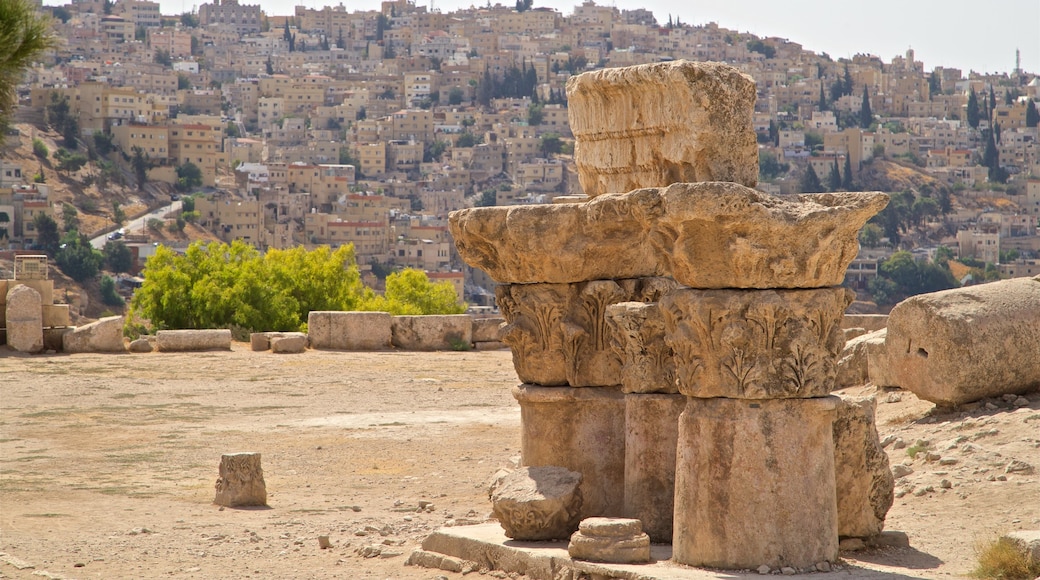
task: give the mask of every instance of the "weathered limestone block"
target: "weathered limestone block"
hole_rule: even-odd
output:
[[[980,285],[915,296],[900,303],[890,312],[886,342],[889,373],[898,386],[911,391],[919,397],[941,405],[955,405],[1006,394],[1020,394],[1037,390],[1040,382],[1040,278],[1017,278]]]
[[[872,334],[872,338],[864,343],[867,360],[867,375],[869,382],[878,387],[897,387],[898,383],[889,369],[889,358],[887,354],[887,327]]]
[[[273,350],[275,343],[282,339],[292,339],[282,344],[278,352],[304,352],[308,343],[308,335],[300,332],[286,332],[272,331],[270,332],[259,332],[250,334],[250,338],[251,350],[257,352],[269,350]]]
[[[760,566],[804,568],[821,561],[834,562],[838,556],[838,527],[836,510],[834,448],[832,426],[837,402],[835,397],[807,399],[744,400],[720,398],[706,399],[690,398],[680,419],[677,458],[673,560],[681,564],[728,569],[754,569]]]
[[[887,454],[880,443],[875,423],[876,397],[840,397],[833,427],[834,442],[838,524],[839,537],[874,538],[882,532],[886,515],[894,500],[894,480]]]
[[[391,326],[393,346],[408,350],[468,350],[472,344],[472,317],[465,314],[453,315],[393,316]]]
[[[219,476],[215,484],[216,492],[214,503],[225,507],[266,506],[267,500],[266,486],[261,465],[261,453],[234,453],[222,455],[219,470]]]
[[[862,328],[869,332],[873,332],[887,327],[888,315],[880,314],[845,314],[842,324],[843,329],[854,328]]]
[[[815,288],[841,285],[846,268],[858,252],[858,231],[867,220],[887,204],[888,196],[882,193],[832,193],[774,197],[734,183],[708,182],[704,183],[678,183],[662,189],[646,189],[600,196],[585,204],[565,204],[471,208],[450,213],[449,224],[457,249],[467,263],[488,273],[496,282],[513,284],[562,283],[668,275],[683,285],[699,288]]]
[[[308,332],[312,348],[321,349],[353,350],[360,351],[389,349],[391,345],[391,314],[384,312],[352,312],[330,311],[311,311],[308,316]]]
[[[680,182],[727,181],[755,187],[758,177],[758,146],[753,125],[756,85],[751,77],[725,63],[680,61],[605,69],[572,76],[567,83],[570,128],[575,137],[575,163],[583,190],[589,196],[625,192],[644,187],[661,187]]]
[[[150,353],[153,349],[153,342],[147,338],[142,337],[129,342],[128,351],[132,353]]]
[[[199,330],[160,330],[156,332],[156,350],[163,352],[221,350],[230,350],[231,346],[232,336],[230,329],[203,329]]]
[[[650,561],[650,536],[643,532],[640,520],[621,518],[597,518],[583,519],[579,525],[579,530],[572,535],[568,547],[568,552],[571,558],[578,560],[613,563],[645,563]]]
[[[582,496],[581,518],[597,516],[620,517],[624,512],[625,442],[625,398],[618,387],[576,388],[521,385],[513,389],[513,396],[518,400],[521,410],[521,461],[524,466],[560,466],[582,474],[581,492]]]
[[[19,284],[10,288],[6,296],[6,322],[7,344],[16,351],[30,353],[37,353],[42,351],[44,347],[44,342],[42,320],[41,293],[27,285]]]
[[[103,318],[83,326],[77,327],[69,333],[63,335],[63,345],[62,350],[67,353],[100,352],[125,352],[126,348],[123,339],[124,317],[120,316],[113,316]]]
[[[844,335],[840,327],[843,312],[852,299],[852,291],[842,287],[811,290],[704,290],[682,289],[666,294],[660,301],[665,321],[666,341],[674,350],[677,385],[683,394],[700,398],[725,397],[740,399],[806,398],[825,396],[832,390],[836,371],[836,361],[844,343]]]
[[[676,285],[672,280],[661,278],[646,278],[631,280],[602,280],[573,284],[500,285],[496,290],[497,302],[508,323],[503,330],[503,341],[512,348],[515,369],[522,382],[547,386],[612,386],[620,383],[621,359],[611,347],[611,330],[606,321],[606,308],[612,304],[631,301],[652,301]]]
[[[678,419],[686,405],[686,397],[680,394],[630,394],[625,394],[625,455],[624,516],[640,520],[646,532],[655,543],[670,543],[672,539],[675,472],[678,435]]]
[[[611,348],[621,361],[620,381],[624,393],[677,393],[672,349],[664,340],[664,318],[657,303],[624,302],[610,305],[606,308],[606,319],[611,337]]]
[[[503,333],[503,327],[505,323],[505,319],[500,317],[495,317],[491,318],[474,318],[472,324],[472,339],[474,343],[483,342],[501,342]]]
[[[293,332],[291,333],[278,333],[270,338],[271,352],[278,354],[294,354],[303,353],[306,349],[308,342],[307,335],[303,333]]]
[[[1017,530],[1006,533],[1006,536],[1020,545],[1031,557],[1035,561],[1040,561],[1040,530]]]
[[[845,345],[836,364],[837,371],[834,389],[839,389],[852,386],[862,385],[870,382],[869,367],[868,361],[872,353],[883,352],[886,334],[885,328],[878,331],[866,333],[846,341]]]
[[[508,537],[518,540],[541,540],[564,539],[577,529],[580,519],[579,514],[583,500],[581,490],[582,474],[557,466],[536,466],[522,468],[506,475],[497,481],[491,492],[494,517],[498,519]]]
[[[43,328],[57,328],[70,326],[70,313],[68,304],[55,304],[41,303]]]

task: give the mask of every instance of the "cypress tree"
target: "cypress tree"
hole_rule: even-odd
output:
[[[800,184],[802,193],[820,193],[824,192],[822,185],[815,171],[810,163],[807,167]]]
[[[842,187],[847,191],[853,191],[855,187],[853,181],[851,161],[851,156],[846,153],[844,167],[844,173],[842,183]]]
[[[1040,111],[1038,111],[1035,101],[1030,99],[1027,105],[1026,116],[1026,126],[1032,128],[1040,125]]]
[[[842,186],[842,182],[837,157],[835,158],[828,177],[828,187],[829,191],[838,191]]]
[[[866,129],[870,127],[873,122],[873,115],[870,104],[867,85],[864,84],[863,94],[860,115],[860,127]]]
[[[970,127],[976,129],[978,128],[980,117],[979,105],[977,96],[973,88],[971,88],[969,94],[966,113],[967,121]]]

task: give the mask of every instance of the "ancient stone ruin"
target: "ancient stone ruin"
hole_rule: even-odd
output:
[[[888,202],[883,193],[842,193],[773,197],[751,189],[759,172],[751,118],[755,84],[725,64],[678,62],[585,73],[568,82],[571,122],[576,137],[575,160],[588,201],[548,205],[477,208],[452,213],[449,225],[462,258],[500,283],[496,296],[507,322],[503,339],[511,348],[521,384],[513,392],[521,407],[523,466],[557,466],[582,474],[580,517],[635,518],[653,542],[672,542],[672,560],[682,564],[734,569],[805,568],[837,559],[839,535],[876,534],[892,499],[887,462],[869,454],[880,450],[871,418],[859,420],[863,405],[834,397],[836,363],[845,341],[840,321],[853,296],[839,284],[858,249],[857,231]],[[837,488],[835,461],[851,462],[856,481]],[[838,408],[854,407],[848,419],[837,450],[833,431]]]
[[[54,282],[48,276],[47,257],[42,255],[20,255],[15,257],[15,270],[13,279],[0,279],[0,344],[6,344],[18,352],[38,353],[48,349],[57,350],[62,349],[62,336],[70,325],[69,305],[53,303]]]

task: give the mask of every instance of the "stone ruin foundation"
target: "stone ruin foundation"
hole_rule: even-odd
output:
[[[589,202],[460,210],[450,216],[451,231],[462,258],[501,283],[496,295],[507,323],[504,334],[523,384],[513,390],[521,408],[523,466],[557,466],[581,473],[581,517],[637,518],[653,542],[672,542],[672,560],[688,565],[747,570],[761,566],[805,568],[837,559],[841,519],[836,485],[834,419],[842,400],[833,396],[837,359],[845,340],[840,321],[853,296],[839,284],[858,250],[857,231],[888,202],[883,193],[840,193],[773,197],[751,189],[758,172],[751,118],[755,84],[725,64],[678,62],[583,74],[569,80],[570,116],[576,138],[575,159]],[[871,498],[861,499],[856,508],[868,513]]]

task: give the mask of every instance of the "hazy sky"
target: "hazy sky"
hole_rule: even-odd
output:
[[[833,57],[850,57],[857,53],[875,54],[887,62],[912,47],[927,71],[937,65],[985,72],[1009,72],[1015,67],[1015,48],[1021,51],[1022,69],[1040,73],[1040,0],[992,0],[985,2],[958,0],[874,0],[868,3],[826,0],[597,0],[599,5],[614,5],[620,9],[643,7],[653,10],[659,22],[666,23],[670,14],[689,24],[702,24],[714,21],[724,27],[763,36],[777,36],[801,43],[805,48],[817,52],[826,52]],[[313,9],[340,3],[323,0],[259,0],[262,9],[272,15],[291,14],[298,3]],[[163,14],[190,11],[197,0],[159,0]],[[535,6],[548,6],[568,16],[581,0],[535,0]],[[484,5],[488,0],[435,0],[434,8],[444,12],[475,4]],[[348,11],[378,9],[380,0],[342,0]],[[492,0],[492,4],[514,5],[515,0]],[[419,6],[429,6],[432,0],[415,0]],[[242,4],[255,4],[258,0],[238,0]]]

